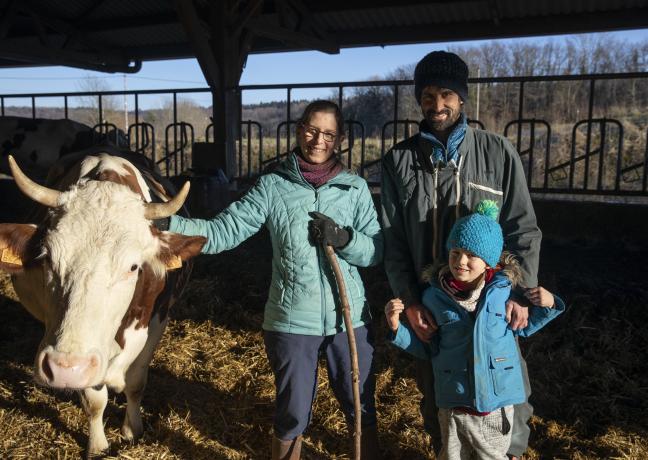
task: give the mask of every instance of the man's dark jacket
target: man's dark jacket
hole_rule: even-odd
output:
[[[478,202],[484,199],[496,200],[500,208],[499,222],[502,227],[506,250],[518,256],[523,273],[522,286],[537,287],[537,275],[541,237],[519,155],[508,140],[496,134],[467,127],[465,137],[459,148],[460,159],[458,164],[432,164],[431,156],[432,148],[431,143],[417,134],[394,146],[383,158],[381,199],[384,240],[384,265],[394,294],[407,305],[421,303],[422,286],[420,276],[425,266],[437,262],[447,262],[446,240],[452,226],[457,218],[473,212]]]

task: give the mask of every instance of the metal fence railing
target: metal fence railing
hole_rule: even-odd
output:
[[[517,149],[523,162],[530,190],[535,192],[634,195],[648,196],[648,117],[641,115],[648,103],[648,72],[640,73],[484,78],[469,80],[470,89],[481,85],[481,106],[468,101],[465,108],[471,126],[477,129],[489,129],[508,138]],[[285,90],[284,119],[271,126],[263,119],[244,119],[242,110],[237,146],[237,177],[251,177],[260,173],[273,162],[280,160],[295,142],[296,111],[302,101],[293,97],[301,90],[330,90],[329,99],[336,100],[345,111],[363,90],[380,88],[384,97],[385,118],[378,122],[349,116],[345,126],[346,136],[341,152],[345,162],[374,184],[380,180],[380,159],[394,144],[418,132],[420,112],[412,110],[411,80],[336,82],[312,84],[262,85],[241,86],[239,93],[262,90]],[[191,165],[192,147],[196,140],[210,142],[214,135],[207,107],[200,122],[188,121],[179,106],[179,99],[195,93],[209,93],[209,88],[115,91],[67,93],[11,94],[0,95],[0,115],[5,116],[16,112],[16,100],[29,99],[21,115],[36,119],[41,99],[61,98],[60,118],[69,118],[78,107],[70,107],[72,98],[89,98],[96,101],[88,110],[94,111],[96,122],[93,129],[98,138],[126,145],[132,150],[147,155],[169,175],[180,174]],[[121,133],[115,120],[107,120],[107,97],[132,97],[134,122]],[[142,97],[165,96],[171,100],[164,120],[154,118],[150,109],[140,109]],[[616,94],[623,94],[630,81],[636,108],[622,112]],[[556,109],[555,94],[563,94],[575,102],[562,103],[566,113]]]

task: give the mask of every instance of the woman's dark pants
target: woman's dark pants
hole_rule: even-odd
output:
[[[321,354],[326,357],[328,376],[331,387],[345,415],[349,428],[354,424],[354,407],[351,374],[351,364],[346,331],[330,336],[314,336],[268,331],[264,331],[264,338],[267,355],[275,377],[276,397],[276,409],[274,423],[274,435],[283,440],[291,440],[302,434],[309,424],[312,413],[312,404],[316,395],[317,383],[318,360]],[[374,339],[371,329],[366,326],[362,326],[355,329],[360,377],[360,390],[363,427],[376,426],[376,418],[374,397],[375,385],[375,377],[373,367]]]

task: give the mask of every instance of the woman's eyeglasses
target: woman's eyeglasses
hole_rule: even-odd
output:
[[[321,133],[323,137],[324,141],[329,143],[334,141],[337,137],[337,133],[328,131],[323,131],[311,125],[303,124],[302,127],[304,131],[305,136],[317,139]]]

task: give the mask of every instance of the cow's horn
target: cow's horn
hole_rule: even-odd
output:
[[[58,199],[61,193],[62,192],[45,187],[36,183],[27,177],[18,166],[13,156],[9,155],[8,160],[10,168],[16,184],[21,191],[27,196],[33,200],[47,207],[58,207]]]
[[[187,180],[177,195],[167,202],[165,203],[147,203],[145,206],[145,217],[150,220],[166,218],[176,213],[183,205],[189,192],[190,184]]]

